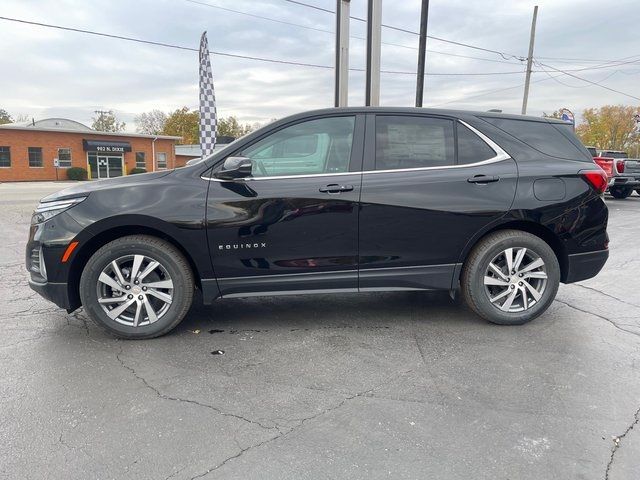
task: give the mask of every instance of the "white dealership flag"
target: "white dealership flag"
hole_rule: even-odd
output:
[[[216,132],[217,118],[214,87],[206,30],[201,37],[199,53],[199,108],[200,144],[203,158],[213,153],[216,141]]]

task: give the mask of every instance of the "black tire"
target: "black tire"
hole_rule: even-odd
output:
[[[640,188],[638,188],[636,189],[635,190],[638,195],[640,195]]]
[[[625,199],[629,197],[633,192],[633,189],[630,187],[610,187],[609,191],[612,196],[616,199]]]
[[[483,318],[493,323],[505,325],[520,325],[528,322],[545,312],[555,298],[560,280],[560,270],[558,260],[553,250],[544,240],[530,233],[518,230],[503,230],[489,234],[478,243],[469,255],[464,265],[461,278],[461,287],[464,300],[468,307]],[[540,299],[527,309],[520,312],[503,311],[495,304],[490,301],[484,279],[490,263],[502,252],[509,248],[522,248],[526,248],[537,255],[544,262],[547,278]]]
[[[85,310],[92,320],[113,335],[128,339],[148,339],[166,334],[178,325],[186,315],[191,305],[194,293],[194,280],[192,271],[188,262],[180,251],[168,242],[156,237],[144,235],[134,235],[116,239],[97,250],[86,264],[82,273],[80,283],[80,297]],[[157,261],[172,281],[171,302],[163,313],[152,324],[135,326],[119,323],[109,317],[98,301],[98,290],[102,285],[98,279],[103,271],[112,261],[131,255],[141,255]],[[145,315],[149,315],[144,306]],[[150,301],[156,299],[149,296]]]

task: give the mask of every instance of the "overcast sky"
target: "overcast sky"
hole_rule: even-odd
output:
[[[426,76],[425,105],[484,110],[495,107],[511,113],[520,113],[524,78],[524,63],[516,58],[526,57],[533,5],[540,5],[534,54],[553,77],[559,73],[552,68],[567,70],[590,68],[573,74],[638,97],[640,72],[639,30],[640,6],[638,0],[599,2],[592,0],[430,0],[429,34],[506,53],[506,57],[428,39],[427,73],[462,73],[517,72],[498,75]],[[90,124],[95,109],[112,109],[134,131],[133,116],[152,109],[171,111],[183,106],[196,108],[198,100],[198,52],[141,44],[0,20],[0,106],[14,115],[23,114],[38,118],[62,116]],[[197,48],[201,32],[207,30],[210,48],[215,51],[329,66],[333,64],[334,36],[321,30],[334,31],[334,15],[281,0],[93,0],[1,0],[0,16],[53,24]],[[277,64],[213,55],[212,60],[220,116],[235,115],[245,122],[260,122],[309,109],[333,105],[333,71],[329,69]],[[538,66],[534,66],[528,113],[536,116],[565,106],[578,113],[586,107],[614,104],[640,105],[639,101],[566,75],[553,79]],[[413,72],[416,68],[418,36],[383,28],[382,70]],[[415,76],[383,72],[381,84],[381,105],[412,106],[415,96]],[[383,0],[383,23],[414,31],[419,29],[420,0]],[[365,23],[351,20],[350,67],[365,67]],[[349,105],[364,104],[364,72],[351,71],[349,81]],[[311,28],[285,24],[213,8],[197,2],[219,6]],[[352,16],[366,17],[366,0],[352,0]],[[333,11],[334,0],[301,0]],[[604,62],[621,59],[636,62],[602,68]],[[480,58],[466,58],[446,53]]]

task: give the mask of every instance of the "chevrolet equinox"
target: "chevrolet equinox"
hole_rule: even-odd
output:
[[[523,324],[542,314],[554,300],[560,282],[568,283],[594,277],[608,258],[607,211],[602,194],[607,185],[606,176],[566,123],[550,119],[491,113],[405,108],[341,108],[307,112],[279,120],[246,136],[197,163],[187,167],[77,185],[43,198],[33,214],[25,256],[32,288],[70,313],[81,306],[98,325],[120,337],[142,339],[160,336],[170,331],[186,316],[197,288],[206,305],[219,298],[328,292],[362,292],[400,290],[459,290],[467,305],[481,317],[498,324]]]

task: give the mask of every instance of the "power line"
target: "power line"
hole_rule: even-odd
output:
[[[25,24],[74,32],[134,42],[183,50],[198,52],[199,48],[196,48],[143,39],[88,30],[25,20],[0,16],[0,20],[10,21]],[[210,53],[221,56],[245,59],[270,63],[283,64],[329,69],[334,67],[324,65],[275,59],[216,51],[210,49]]]
[[[146,44],[189,51],[198,52],[197,48],[190,47],[143,39],[88,30],[62,26],[0,16],[0,20],[10,21],[25,24],[85,34]],[[310,63],[290,61],[230,53],[211,50],[209,51],[215,55],[279,64],[283,64],[316,68],[329,69],[333,69],[333,66]],[[444,76],[459,76],[496,75],[520,73],[522,72],[475,72],[471,73],[439,72],[429,72],[425,75]],[[416,72],[383,70],[383,73],[412,75]],[[352,68],[351,71],[364,71],[364,69]]]
[[[585,82],[622,95],[638,100],[640,100],[640,97],[635,96],[612,88],[597,82],[592,81],[576,75],[569,72],[565,71],[544,63],[539,64],[543,66],[572,77]]]
[[[501,92],[520,88],[524,86],[524,82],[513,86],[483,91],[469,96],[460,97],[456,99],[442,103],[438,104],[430,105],[430,108],[432,108],[459,102],[465,100],[471,99],[488,95]],[[538,83],[550,80],[550,78],[544,78],[542,79],[534,80],[530,83]],[[562,74],[555,76],[557,77],[562,76]]]
[[[522,61],[526,60],[526,57],[521,56],[498,51],[461,42],[459,42],[435,36],[427,35],[427,38],[438,41],[464,47],[496,54],[502,56],[505,60],[512,58]],[[335,14],[336,13],[332,10],[324,8],[297,0],[282,0],[290,3],[314,9],[327,13]],[[414,35],[419,35],[419,32],[383,23],[382,27],[393,30]],[[351,19],[366,23],[366,19],[360,17],[350,16]]]
[[[211,4],[207,2],[196,0],[183,0],[189,3],[229,12],[250,17],[272,22],[296,27],[333,35],[336,33],[332,30],[324,29],[300,24],[251,13]],[[517,64],[517,62],[502,60],[498,60],[464,55],[428,49],[427,52],[449,56],[473,59],[484,61],[500,63]],[[380,42],[384,45],[393,46],[417,51],[418,47],[390,42]],[[365,37],[350,35],[351,38],[366,41]],[[299,2],[292,2],[298,4],[302,4]],[[321,10],[326,12],[326,9]]]

